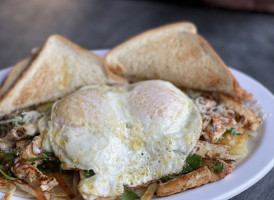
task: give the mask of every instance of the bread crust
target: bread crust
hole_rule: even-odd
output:
[[[13,67],[12,68],[2,85],[0,89],[0,97],[2,96],[10,89],[17,79],[21,74],[24,69],[28,66],[31,60],[31,57],[28,57],[20,61]]]

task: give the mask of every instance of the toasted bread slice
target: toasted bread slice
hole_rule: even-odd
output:
[[[0,89],[0,98],[9,90],[16,81],[22,74],[25,69],[29,66],[32,61],[37,55],[39,51],[39,48],[33,48],[31,51],[31,55],[28,57],[20,61],[14,66],[12,68],[2,85]]]
[[[29,65],[8,91],[4,94],[0,100],[0,116],[7,114],[15,110],[49,101],[55,100],[85,85],[96,84],[101,84],[116,83],[122,81],[114,75],[109,75],[104,67],[102,58],[84,49],[61,36],[57,35],[53,35],[48,38],[37,56]],[[19,65],[23,68],[27,65],[28,59],[23,61],[24,63]]]
[[[177,24],[162,27],[150,30],[134,37],[111,50],[105,57],[105,65],[113,72],[126,78],[132,82],[149,79],[160,79],[169,81],[180,87],[197,89],[201,90],[225,93],[237,98],[246,100],[252,98],[252,95],[248,93],[240,87],[237,81],[223,62],[203,37],[190,31],[186,31],[183,27],[183,25]]]
[[[1,88],[0,89],[0,97],[2,97],[4,93],[6,93],[11,87],[15,82],[17,79],[27,67],[30,63],[31,61],[31,57],[28,57],[18,62],[11,70],[3,83]]]

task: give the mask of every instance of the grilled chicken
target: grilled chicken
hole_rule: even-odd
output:
[[[199,155],[204,158],[210,158],[212,159],[217,158],[225,160],[229,160],[232,158],[230,152],[230,147],[226,145],[220,144],[215,144],[204,141],[199,140],[197,143],[197,147],[195,153],[195,154]]]
[[[15,161],[12,169],[15,175],[19,178],[24,180],[32,186],[36,188],[40,188],[41,191],[48,191],[52,189],[54,187],[58,185],[58,183],[54,177],[49,177],[41,173],[41,172],[35,167],[43,161],[40,159],[29,162],[25,159],[37,158],[41,157],[41,154],[42,140],[40,136],[35,136],[32,141],[22,148],[22,149],[19,153],[19,157],[15,159]],[[21,140],[20,143],[22,143]]]
[[[230,111],[224,110],[223,113],[223,115],[217,113],[213,113],[211,116],[211,120],[207,127],[206,128],[203,135],[206,140],[212,142],[217,142],[227,130],[236,124],[235,117],[235,116],[232,110],[230,113]]]
[[[17,158],[16,158],[12,169],[13,173],[20,179],[22,179],[32,186],[36,188],[38,188],[42,191],[50,191],[54,187],[58,185],[58,183],[54,177],[50,177],[45,175],[40,172],[37,168],[27,161],[25,161],[25,159],[19,157]]]
[[[33,122],[33,123],[26,124],[19,127],[14,128],[9,132],[8,132],[6,136],[2,138],[0,138],[0,148],[3,149],[7,149],[11,148],[15,146],[17,141],[31,137],[32,137],[39,133],[38,132],[37,122]]]
[[[24,159],[30,159],[40,157],[42,156],[40,155],[42,150],[41,151],[42,145],[42,140],[40,136],[35,136],[31,142],[30,142],[19,151],[19,157],[23,158]],[[36,166],[42,162],[42,160],[40,159],[32,162],[30,163],[34,166]],[[25,140],[21,140],[16,143],[23,143],[21,142]]]
[[[206,140],[210,142],[217,142],[222,136],[226,131],[228,129],[236,125],[235,115],[233,111],[232,110],[228,110],[224,105],[220,104],[216,101],[215,100],[204,97],[198,97],[195,101],[195,103],[200,111],[202,115],[203,121],[203,135]]]

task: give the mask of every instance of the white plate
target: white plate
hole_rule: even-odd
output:
[[[212,183],[168,197],[160,199],[169,200],[175,200],[179,199],[196,200],[204,199],[209,200],[219,200],[228,199],[240,193],[250,187],[258,181],[274,167],[274,144],[273,146],[274,136],[273,132],[274,128],[273,117],[270,116],[274,114],[274,97],[265,87],[255,80],[248,76],[234,69],[230,69],[242,87],[253,94],[255,100],[258,100],[259,104],[266,116],[258,132],[257,137],[250,138],[249,147],[249,156],[243,160],[229,176],[220,181]],[[11,69],[10,68],[0,71],[0,84]],[[95,50],[94,52],[101,56],[102,56],[108,51],[104,50]],[[22,200],[22,198],[13,197],[14,200]],[[4,196],[2,193],[0,197]]]

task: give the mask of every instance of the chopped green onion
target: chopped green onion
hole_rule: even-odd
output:
[[[2,160],[3,158],[9,165],[13,165],[12,164],[14,158],[14,154],[12,153],[5,153],[3,154],[0,156]]]
[[[95,175],[94,171],[92,170],[84,170],[84,173],[87,178],[91,177],[91,176]]]
[[[202,168],[202,157],[196,154],[193,154],[187,158],[186,161],[186,162],[185,166],[183,170],[183,174],[187,174],[188,173],[196,170],[200,168],[201,166]]]
[[[133,200],[141,198],[135,193],[131,191],[127,190],[125,190],[125,191],[119,198],[119,200]]]
[[[187,158],[186,161],[184,168],[182,172],[176,175],[172,175],[163,177],[160,179],[159,178],[160,182],[164,183],[168,181],[191,172],[196,170],[202,167],[202,157],[196,154],[193,154]]]
[[[43,151],[42,153],[43,157],[49,158],[50,156],[54,156],[54,153],[53,152]]]
[[[25,159],[25,161],[32,162],[38,160],[45,160],[45,161],[49,160],[50,157],[55,155],[51,152],[45,151],[42,152],[42,157],[38,157],[34,158]]]
[[[212,167],[213,172],[216,173],[221,173],[223,171],[224,167],[224,165],[222,163],[218,162]]]
[[[232,128],[225,130],[233,135],[238,135],[242,133],[238,132],[236,128]]]
[[[166,177],[162,177],[160,180],[159,178],[160,182],[164,183],[177,177],[173,176],[164,176]]]
[[[0,169],[0,173],[7,179],[10,180],[14,181],[12,180],[17,180],[18,178],[7,175],[5,172]]]
[[[45,158],[41,157],[35,157],[37,158],[24,159],[24,161],[33,162],[37,160],[43,160]]]
[[[6,160],[13,160],[14,156],[14,154],[12,153],[5,153],[0,156],[0,157]]]

